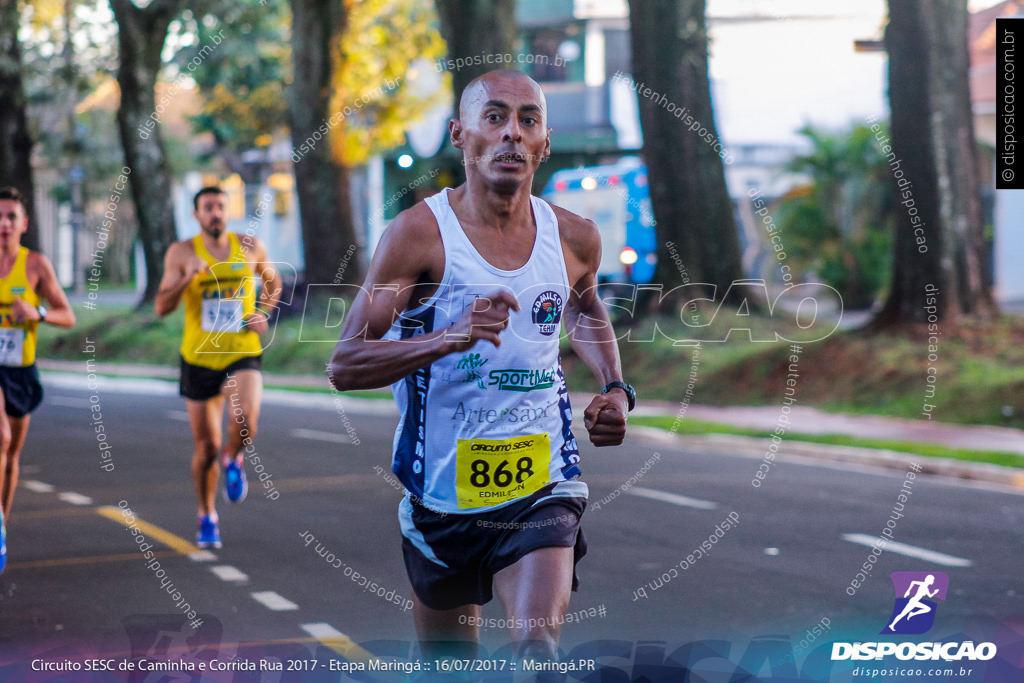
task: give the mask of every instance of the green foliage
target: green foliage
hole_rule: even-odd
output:
[[[67,4],[61,0],[33,0],[25,4],[19,33],[30,130],[36,143],[34,153],[45,160],[45,168],[62,170],[53,197],[66,202],[70,194],[63,171],[71,164],[79,164],[84,170],[84,194],[86,201],[102,200],[125,163],[116,128],[117,87],[111,75],[117,68],[116,32],[117,28],[106,0],[75,0]],[[73,47],[70,70],[67,61],[67,24],[70,19]]]
[[[210,132],[222,152],[238,155],[252,148],[265,146],[288,126],[287,103],[284,90],[292,79],[291,58],[288,35],[292,25],[287,3],[256,0],[205,0],[188,9],[175,27],[180,47],[172,60],[180,72],[219,36],[222,40],[191,73],[199,88],[204,108],[194,120],[198,132]],[[409,86],[423,68],[432,69],[434,61],[444,55],[445,45],[438,32],[436,15],[430,0],[347,0],[347,27],[333,51],[334,76],[330,112],[351,112],[331,130],[332,153],[339,162],[349,165],[364,163],[369,157],[405,143],[405,127],[446,95],[444,87],[422,95]]]
[[[789,256],[794,260],[794,271],[813,271],[819,280],[836,288],[841,293],[846,308],[857,309],[868,308],[884,293],[890,276],[893,234],[895,227],[895,190],[887,165],[872,131],[867,126],[857,125],[845,132],[833,134],[808,126],[800,131],[814,146],[809,154],[797,157],[789,164],[788,170],[807,176],[810,182],[793,190],[782,200],[777,213],[777,222],[792,239],[787,242]]]
[[[211,132],[218,146],[236,154],[268,143],[272,135],[287,125],[287,111],[283,88],[291,78],[289,41],[290,17],[284,2],[269,3],[258,0],[208,0],[193,4],[172,27],[180,45],[172,61],[174,71],[190,74],[198,86],[203,105],[201,113],[192,120],[198,132]]]
[[[344,112],[347,107],[355,111],[331,132],[332,152],[335,158],[346,165],[359,165],[371,157],[405,143],[405,129],[435,105],[450,99],[450,75],[445,73],[440,80],[442,86],[425,93],[419,85],[431,79],[436,61],[445,55],[446,47],[438,29],[438,21],[432,0],[349,0],[348,24],[335,55],[335,77],[331,111]]]

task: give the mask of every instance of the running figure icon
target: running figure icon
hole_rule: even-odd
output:
[[[935,576],[931,573],[922,581],[912,581],[903,597],[908,598],[916,585],[918,587],[917,592],[907,603],[904,608],[888,627],[890,631],[895,631],[895,624],[905,617],[909,621],[912,617],[932,611],[932,607],[922,602],[923,597],[932,598],[940,591],[937,587],[934,591],[929,591],[929,587],[935,582]]]

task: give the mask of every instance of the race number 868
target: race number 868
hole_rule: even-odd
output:
[[[547,484],[549,479],[550,443],[548,434],[533,435],[501,440],[479,439],[466,439],[458,441],[456,468],[456,488],[459,505],[462,509],[494,505],[532,493]]]

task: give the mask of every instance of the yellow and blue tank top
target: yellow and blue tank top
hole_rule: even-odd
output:
[[[38,307],[40,303],[40,298],[30,285],[27,277],[26,266],[29,249],[20,246],[18,255],[9,275],[0,280],[0,366],[27,367],[35,363],[38,321],[34,320],[15,323],[12,317],[12,307],[15,296],[19,297],[31,305]]]
[[[214,258],[203,243],[201,234],[192,239],[195,254],[206,262],[211,269],[196,276],[187,287],[183,295],[185,306],[185,325],[181,353],[185,361],[193,365],[219,370],[243,358],[260,354],[262,349],[258,335],[242,326],[244,319],[255,311],[257,280],[248,262],[246,252],[236,234],[228,233],[230,244],[229,257],[224,261]]]

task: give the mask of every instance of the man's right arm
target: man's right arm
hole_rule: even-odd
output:
[[[159,317],[163,317],[174,311],[178,306],[185,290],[193,278],[200,270],[198,259],[185,243],[180,242],[171,245],[166,254],[163,274],[154,303],[155,310]]]
[[[401,214],[386,230],[375,252],[365,281],[352,304],[330,362],[329,373],[334,388],[342,391],[386,386],[451,353],[467,350],[481,339],[500,345],[499,333],[507,326],[510,307],[518,311],[518,304],[509,292],[501,292],[485,297],[451,326],[405,340],[381,340],[402,312],[407,309],[414,287],[423,278],[441,280],[437,275],[443,271],[444,252],[436,226],[429,217],[429,209],[422,205]]]

